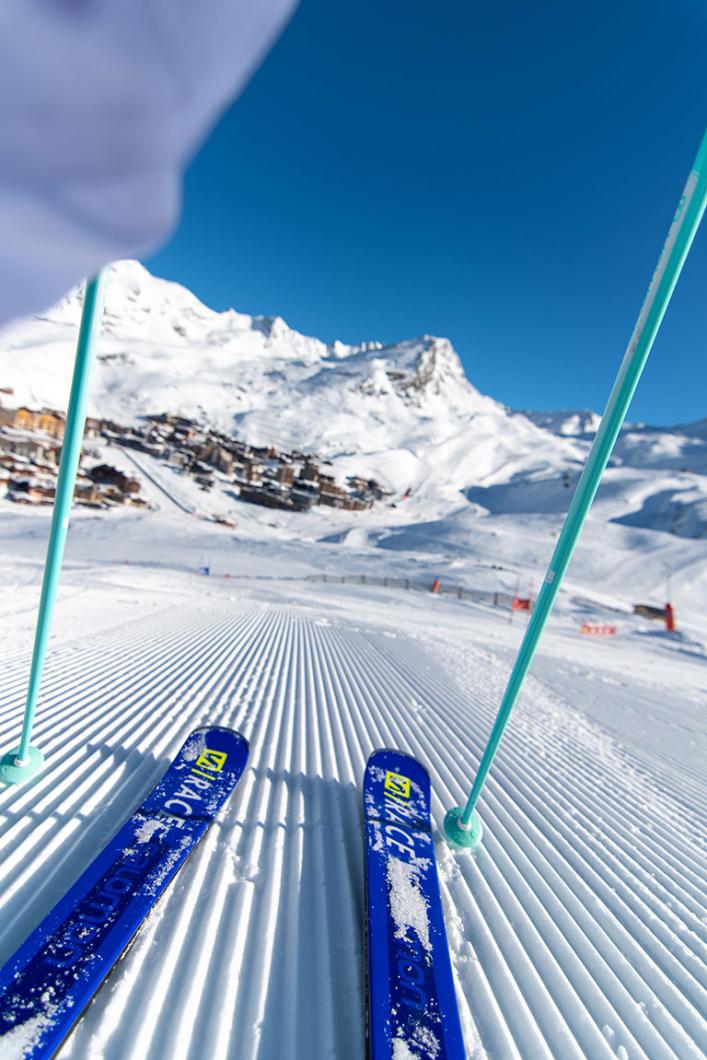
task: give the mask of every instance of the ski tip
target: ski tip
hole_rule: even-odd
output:
[[[429,775],[425,767],[414,756],[389,748],[375,750],[369,757],[364,774],[364,815],[368,821],[381,821],[387,819],[391,812],[391,805],[406,807],[404,815],[407,827],[429,832],[431,784]]]
[[[369,755],[366,766],[366,771],[373,767],[383,767],[391,763],[396,762],[400,765],[410,769],[418,774],[426,777],[429,783],[430,776],[428,771],[424,764],[419,761],[416,757],[406,752],[393,748],[388,747],[376,749]]]
[[[238,779],[246,767],[250,752],[248,740],[239,732],[226,726],[216,725],[208,725],[196,728],[185,739],[175,761],[180,762],[180,768],[189,768],[191,764],[220,774],[223,769],[233,779]]]
[[[249,751],[249,743],[246,737],[238,731],[229,727],[215,724],[200,726],[191,731],[189,735],[185,740],[185,744],[194,739],[204,739],[213,734],[222,734],[226,738],[230,738],[236,743],[242,747],[245,751]]]

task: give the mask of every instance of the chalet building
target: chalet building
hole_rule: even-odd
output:
[[[174,414],[166,413],[161,413],[157,414],[151,414],[145,417],[146,422],[164,425],[187,432],[193,431],[194,432],[198,431],[198,425],[191,419]]]
[[[184,442],[191,441],[198,439],[201,433],[194,427],[180,426],[173,428],[172,437],[176,440]]]
[[[119,504],[124,500],[123,492],[118,485],[107,485],[102,492],[103,497],[107,500],[114,503]]]
[[[212,444],[203,447],[199,453],[199,459],[203,462],[207,463],[215,467],[224,474],[232,474],[235,463],[235,459],[232,453],[231,453],[221,445],[216,444]]]
[[[320,476],[320,486],[319,503],[323,505],[339,508],[344,507],[349,495],[347,491],[341,487],[337,486],[331,476]]]
[[[263,470],[265,477],[276,479],[281,465],[281,461],[279,458],[269,457],[263,462]]]
[[[213,455],[216,451],[218,447],[212,442],[207,443],[207,444],[199,446],[195,451],[196,458],[203,464],[210,463]]]
[[[21,492],[11,486],[7,492],[7,499],[15,503],[28,505],[38,503],[30,497],[27,492]]]
[[[5,427],[0,430],[0,452],[11,454],[36,462],[57,463],[60,447],[56,441],[48,437],[38,437],[30,431]]]
[[[385,490],[374,479],[366,479],[355,476],[349,476],[347,480],[350,489],[356,494],[366,499],[370,499],[373,501],[381,500],[383,497],[391,495],[390,491]]]
[[[58,468],[55,463],[47,463],[40,459],[36,459],[33,464],[35,470],[41,474],[53,476],[57,474]]]
[[[243,485],[240,489],[240,498],[245,501],[272,508],[291,510],[293,506],[291,500],[284,495],[277,492],[257,487]]]
[[[343,508],[344,506],[345,497],[335,494],[322,492],[319,497],[319,504],[336,508]]]
[[[201,461],[195,461],[191,469],[197,483],[204,489],[208,489],[212,488],[214,484],[213,473],[213,469],[207,464]]]
[[[14,410],[14,417],[11,426],[15,427],[21,430],[31,430],[35,429],[35,423],[36,413],[24,406]]]
[[[184,470],[190,467],[193,461],[193,455],[189,452],[183,450],[172,446],[166,446],[163,451],[163,458],[173,465]]]
[[[300,474],[300,478],[301,480],[315,483],[319,481],[320,475],[319,468],[307,459]]]
[[[164,444],[150,442],[136,434],[130,433],[123,436],[118,439],[120,445],[126,448],[131,448],[149,455],[158,457],[162,456],[164,449]]]
[[[347,491],[344,488],[337,485],[332,476],[320,476],[319,485],[320,493],[326,493],[332,495],[345,496]]]
[[[246,482],[252,485],[261,484],[263,480],[263,469],[261,464],[254,459],[245,458],[244,463]]]
[[[8,487],[8,499],[21,503],[48,504],[53,501],[55,494],[55,485],[53,481],[43,477],[39,478],[30,476],[24,477],[11,478]]]
[[[107,506],[101,499],[102,495],[95,482],[86,479],[77,481],[74,495],[77,502],[91,506],[98,506],[103,507]]]
[[[14,421],[12,426],[20,429],[41,431],[55,438],[63,438],[65,427],[65,417],[63,413],[45,408],[38,411],[22,406],[14,411]]]
[[[293,486],[290,491],[290,497],[296,510],[308,510],[314,506],[319,500],[319,495],[317,491],[298,480]]]
[[[0,466],[8,470],[8,471],[30,469],[33,465],[30,459],[23,455],[5,452],[0,451]]]
[[[131,429],[122,425],[120,425],[110,420],[105,419],[101,421],[101,434],[106,437],[121,437],[128,433],[130,433]]]
[[[129,476],[111,465],[102,464],[89,469],[86,474],[88,480],[92,483],[115,487],[123,494],[132,494],[140,492],[140,484],[138,480]]]

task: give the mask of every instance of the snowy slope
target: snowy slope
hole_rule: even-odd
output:
[[[287,581],[295,555],[315,557],[322,545],[295,553],[290,545],[232,550],[230,581],[87,560],[92,525],[120,560],[123,544],[110,523],[81,517],[63,587],[38,718],[37,741],[48,755],[46,772],[29,788],[0,790],[0,962],[6,958],[135,806],[193,725],[218,722],[239,727],[251,741],[251,761],[237,793],[61,1051],[62,1058],[100,1057],[109,1060],[364,1058],[362,776],[366,757],[375,746],[394,745],[419,755],[432,771],[434,824],[462,797],[480,755],[521,630],[490,610],[421,595]],[[552,625],[482,801],[486,841],[478,857],[453,855],[438,836],[443,899],[468,1057],[698,1060],[707,1048],[704,981],[705,932],[704,783],[704,648],[655,636],[649,624],[627,619],[616,643],[590,643],[577,635],[577,614],[566,609]],[[43,539],[25,534],[4,540],[6,561],[0,566],[0,629],[7,651],[0,700],[0,747],[13,743],[24,688]],[[176,551],[188,517],[177,514],[171,528]],[[145,551],[153,543],[148,521],[120,519],[142,527]],[[346,552],[344,569],[356,569],[356,557]],[[153,545],[167,564],[165,542]]]

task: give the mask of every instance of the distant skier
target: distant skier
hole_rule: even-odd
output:
[[[0,322],[46,308],[75,284],[107,262],[155,250],[173,230],[181,210],[181,175],[216,119],[243,88],[296,5],[294,0],[71,0],[3,0],[0,11]]]

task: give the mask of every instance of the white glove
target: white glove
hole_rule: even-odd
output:
[[[296,0],[1,0],[0,5],[0,322],[47,307],[76,283],[110,260],[140,255],[157,247],[170,233],[179,217],[182,173],[210,127],[245,84],[296,4]]]

